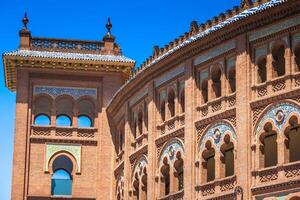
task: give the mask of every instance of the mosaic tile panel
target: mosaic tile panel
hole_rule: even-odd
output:
[[[274,123],[276,127],[279,131],[279,135],[280,134],[284,132],[283,128],[288,121],[291,114],[294,113],[298,115],[300,114],[300,108],[298,105],[291,103],[286,102],[284,103],[280,103],[269,108],[267,112],[263,115],[259,121],[259,122],[255,129],[256,130],[256,134],[257,136],[259,132],[261,132],[266,122],[266,121],[270,120]]]
[[[77,173],[80,173],[81,171],[81,146],[79,145],[73,145],[55,144],[47,144],[46,147],[45,164],[45,171],[48,172],[49,170],[49,162],[53,155],[57,153],[58,152],[64,151],[69,153],[76,159],[77,165]]]
[[[236,134],[234,130],[230,124],[226,122],[219,122],[210,127],[203,135],[202,139],[200,140],[199,147],[199,151],[202,151],[205,147],[205,142],[209,139],[214,142],[216,147],[219,148],[221,146],[223,138],[225,135],[225,133],[230,133],[232,139],[236,142],[237,142],[237,138]]]
[[[34,95],[45,93],[43,94],[47,94],[55,98],[59,96],[64,94],[72,96],[75,99],[77,99],[83,96],[90,96],[96,99],[97,97],[97,89],[95,88],[85,88],[69,87],[65,87],[47,86],[40,86],[36,85],[38,86],[34,86],[34,92],[33,90]]]
[[[184,148],[183,147],[182,142],[177,139],[174,139],[169,142],[168,143],[164,148],[162,151],[160,158],[160,165],[164,164],[163,163],[163,159],[167,156],[168,157],[170,162],[172,163],[173,162],[177,152],[179,151],[184,152]]]
[[[235,46],[235,41],[230,41],[210,51],[205,54],[199,56],[195,59],[194,64],[194,65],[198,65],[213,58],[225,53],[232,49],[234,49],[236,45]]]
[[[155,87],[158,87],[164,83],[181,74],[185,72],[185,68],[184,64],[180,66],[175,68],[176,69],[172,70],[166,74],[156,79],[155,79],[154,83],[155,81]]]
[[[300,24],[300,16],[296,16],[296,17],[289,19],[287,19],[276,24],[264,28],[254,32],[250,34],[249,39],[250,42],[267,36],[281,31],[292,27]]]

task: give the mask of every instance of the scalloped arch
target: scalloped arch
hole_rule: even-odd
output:
[[[218,148],[220,148],[223,139],[226,134],[229,133],[234,142],[237,143],[237,136],[235,131],[232,125],[228,122],[224,120],[217,122],[208,127],[201,138],[198,145],[198,151],[201,152],[205,146],[205,142],[208,140],[210,140],[214,142],[214,146],[215,146]],[[217,138],[215,135],[215,131],[218,130],[220,135]]]
[[[161,153],[160,152],[159,162],[159,166],[161,166],[163,162],[164,156],[165,158],[166,154],[169,160],[169,161],[173,162],[176,154],[176,152],[181,151],[183,155],[184,151],[184,146],[182,141],[178,138],[174,138],[172,139],[164,145],[164,146]],[[169,153],[171,148],[172,148],[173,154],[169,155],[171,154]]]
[[[257,138],[258,133],[260,133],[263,128],[264,124],[268,121],[272,121],[272,122],[279,131],[279,134],[282,134],[284,130],[283,129],[286,124],[288,121],[289,117],[293,114],[300,115],[300,106],[295,103],[291,101],[283,101],[285,102],[280,102],[269,106],[265,109],[258,119],[256,124],[254,127],[254,133]],[[283,113],[283,119],[279,120],[278,116],[279,114],[277,113]]]

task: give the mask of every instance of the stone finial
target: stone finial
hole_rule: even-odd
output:
[[[250,8],[253,4],[252,0],[241,0],[241,2],[240,6],[242,9],[246,9]]]
[[[197,21],[192,21],[190,24],[190,29],[189,33],[193,35],[197,33],[198,31],[198,26]]]
[[[107,32],[103,39],[104,41],[113,42],[114,42],[115,38],[111,33],[112,24],[110,20],[110,17],[108,17],[108,20],[106,26]]]

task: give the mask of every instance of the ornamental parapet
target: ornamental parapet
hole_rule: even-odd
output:
[[[68,127],[47,126],[40,126],[32,125],[31,128],[30,140],[40,140],[47,141],[56,140],[73,141],[84,142],[88,141],[96,143],[97,139],[97,128],[88,128]]]

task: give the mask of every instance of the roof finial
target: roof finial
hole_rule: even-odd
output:
[[[113,35],[111,33],[112,24],[110,20],[110,17],[108,17],[108,20],[106,24],[107,32],[103,39],[105,41],[109,41],[113,42],[115,39]]]
[[[27,17],[27,14],[26,11],[22,20],[24,26],[23,29],[26,30],[27,30],[27,25],[29,21]]]
[[[110,17],[108,17],[108,20],[106,26],[107,30],[107,34],[109,34],[110,36],[111,32],[112,24],[110,20]]]

